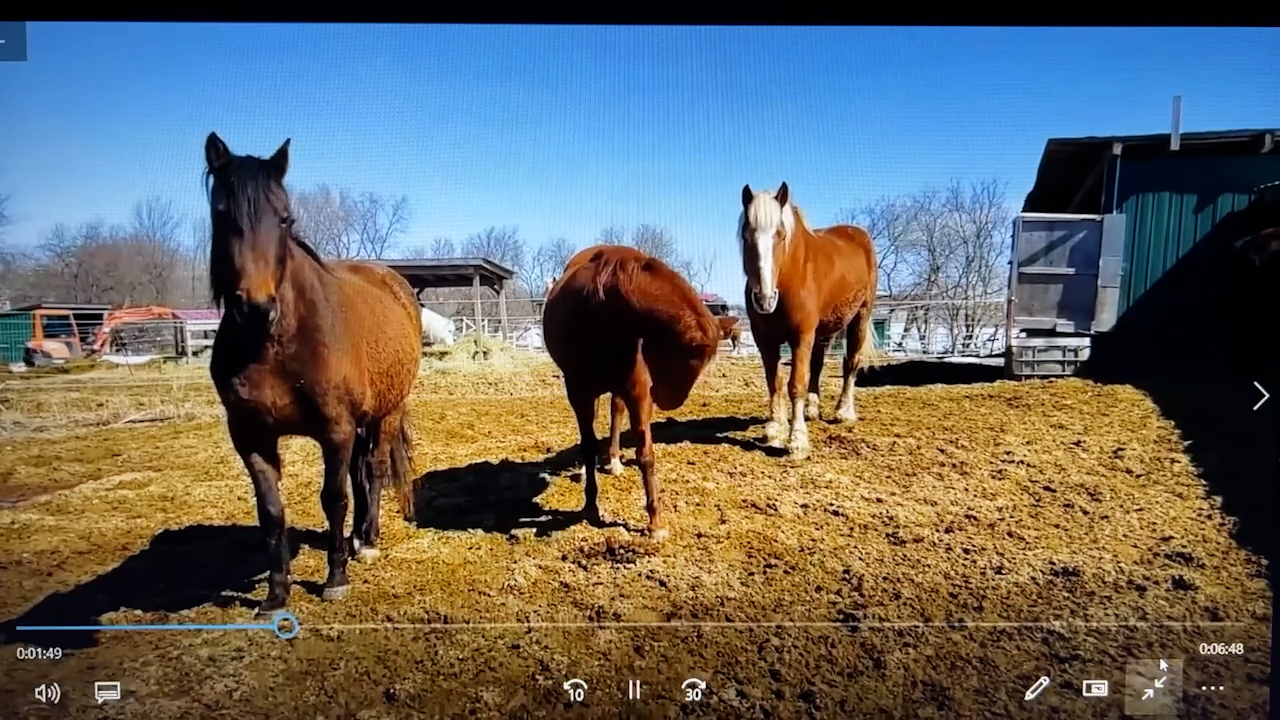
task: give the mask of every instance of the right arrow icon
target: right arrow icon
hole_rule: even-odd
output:
[[[1270,395],[1258,382],[1254,381],[1253,383],[1262,394],[1264,396],[1251,408],[1255,411],[1265,403],[1269,399]]]

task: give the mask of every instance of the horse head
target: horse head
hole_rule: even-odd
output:
[[[283,283],[294,223],[288,194],[283,184],[288,167],[288,138],[270,158],[234,155],[216,133],[210,133],[205,144],[206,178],[211,213],[210,282],[214,303],[226,306],[238,322],[271,329],[279,318],[278,296]],[[314,255],[314,251],[304,245],[303,249]]]
[[[730,339],[733,335],[736,328],[739,322],[739,318],[734,316],[722,316],[716,318],[721,334],[722,339]]]
[[[742,187],[743,210],[740,221],[739,235],[741,252],[751,303],[760,314],[771,314],[778,305],[778,273],[785,255],[786,247],[795,230],[795,215],[790,202],[788,185],[784,181],[776,193],[769,191],[753,192],[748,184]]]

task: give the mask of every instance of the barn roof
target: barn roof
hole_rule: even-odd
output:
[[[5,312],[30,312],[43,309],[58,310],[66,310],[76,312],[90,312],[107,311],[112,308],[108,304],[74,303],[42,302],[25,305],[20,307],[12,308]]]
[[[1235,130],[1180,133],[1180,150],[1170,151],[1170,134],[1055,138],[1047,141],[1039,166],[1035,182],[1024,203],[1023,212],[1065,213],[1102,213],[1101,202],[1107,165],[1111,158],[1123,148],[1123,156],[1157,156],[1175,152],[1188,155],[1240,155],[1273,151],[1276,136],[1280,129],[1243,129]]]
[[[432,259],[402,259],[384,260],[383,263],[403,276],[416,291],[429,288],[470,287],[478,276],[481,285],[496,289],[516,275],[513,270],[487,258],[434,258]]]

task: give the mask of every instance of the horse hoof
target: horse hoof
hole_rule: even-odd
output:
[[[651,527],[649,529],[649,535],[652,541],[659,543],[667,540],[670,536],[670,529],[664,526],[655,528]]]
[[[784,440],[786,433],[786,427],[775,421],[769,421],[764,428],[764,441],[771,444],[775,442]]]
[[[351,589],[351,585],[344,585],[335,587],[325,587],[322,593],[322,600],[329,602],[341,600],[347,596]]]
[[[255,619],[261,619],[271,617],[277,612],[285,607],[286,603],[282,601],[273,601],[269,599],[261,604],[255,613]]]
[[[803,460],[808,458],[811,448],[807,441],[796,442],[794,441],[787,446],[788,453],[791,459],[796,460]]]
[[[859,419],[855,411],[845,411],[841,410],[836,413],[833,418],[833,422],[838,424],[843,423],[849,423],[857,421]]]
[[[364,545],[355,550],[354,557],[357,561],[368,564],[376,561],[380,557],[381,553],[379,549],[368,545]]]
[[[601,469],[608,474],[613,475],[620,475],[624,470],[624,466],[620,458],[612,458],[607,465],[602,468]]]
[[[814,422],[820,418],[820,412],[819,399],[817,395],[810,393],[807,398],[805,412],[805,418]]]

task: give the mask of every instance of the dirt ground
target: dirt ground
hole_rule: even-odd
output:
[[[556,370],[547,360],[501,358],[488,363],[428,363],[415,394],[416,465],[423,472],[415,528],[399,519],[390,495],[384,504],[382,558],[351,566],[352,594],[324,604],[318,452],[307,440],[286,443],[286,507],[297,550],[291,606],[301,631],[290,641],[263,630],[15,633],[17,624],[250,623],[265,571],[249,481],[226,438],[216,397],[198,367],[8,381],[0,390],[0,617],[4,622],[0,714],[6,717],[225,718],[539,717],[1122,717],[1129,661],[1183,659],[1182,717],[1266,718],[1272,601],[1265,562],[1233,540],[1233,521],[1206,492],[1175,430],[1140,391],[1078,380],[879,387],[860,390],[858,424],[811,424],[812,457],[799,465],[758,448],[765,407],[759,360],[721,358],[709,369],[687,404],[656,427],[657,461],[673,535],[657,546],[638,533],[645,518],[638,470],[602,477],[601,511],[629,527],[596,528],[575,521],[583,496],[573,474],[575,430]],[[65,649],[60,661],[17,659],[23,638]],[[94,705],[93,681],[121,681],[123,700]],[[58,705],[43,706],[32,697],[35,686],[54,681],[64,692]],[[1242,643],[1242,656],[1202,656],[1201,643]],[[685,702],[680,683],[695,676],[708,684],[701,702]],[[574,676],[588,683],[585,703],[570,703],[562,684]],[[1081,682],[1109,680],[1109,698],[1081,698]],[[827,370],[823,417],[834,411],[837,373]],[[1042,674],[1050,688],[1030,703],[1022,694]],[[642,700],[626,700],[631,679],[642,681]]]

